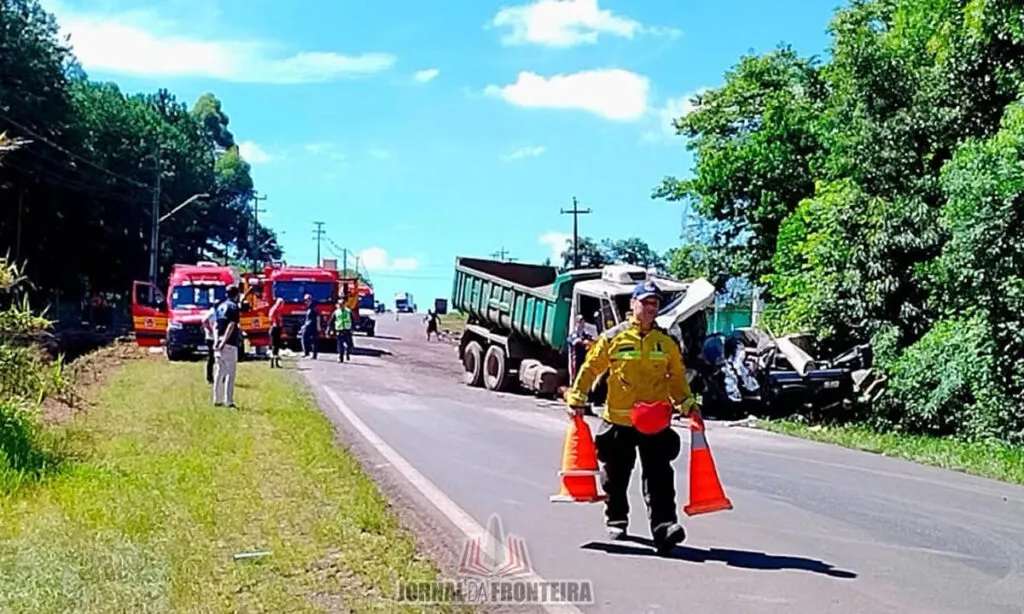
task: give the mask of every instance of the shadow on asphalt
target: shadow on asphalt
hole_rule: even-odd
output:
[[[368,356],[372,357],[393,356],[392,352],[375,348],[370,348],[354,347],[351,351],[351,355],[356,356]]]
[[[376,340],[398,341],[402,341],[404,337],[400,337],[391,335],[382,335],[378,334],[372,337],[363,337],[369,340],[371,339]]]
[[[774,555],[759,552],[718,548],[704,549],[687,546],[676,546],[673,550],[662,558],[666,558],[695,563],[722,562],[729,566],[746,569],[771,571],[778,570],[797,570],[821,574],[836,578],[851,579],[858,577],[855,572],[837,569],[833,566],[820,560],[794,556]],[[629,536],[627,540],[647,547],[620,542],[592,542],[582,545],[584,549],[603,551],[609,554],[658,557],[651,539]]]

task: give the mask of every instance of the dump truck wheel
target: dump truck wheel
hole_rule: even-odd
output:
[[[464,381],[467,385],[475,387],[481,386],[483,378],[484,365],[483,356],[483,350],[480,344],[476,341],[470,341],[466,346],[463,354],[464,376]]]
[[[495,391],[502,391],[506,389],[509,377],[507,358],[504,348],[498,345],[491,345],[487,350],[483,362],[483,377],[485,386],[490,390]]]

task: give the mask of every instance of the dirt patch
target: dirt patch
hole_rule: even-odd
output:
[[[104,346],[81,356],[66,366],[66,371],[70,384],[70,392],[60,397],[52,397],[44,400],[42,407],[42,421],[45,426],[54,426],[64,423],[75,415],[88,409],[92,404],[93,392],[104,385],[123,365],[132,360],[154,359],[158,355],[150,354],[147,348],[141,348],[131,339],[119,339],[112,344]]]

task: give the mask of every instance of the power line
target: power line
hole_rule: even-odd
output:
[[[28,128],[15,121],[5,114],[0,113],[0,117],[15,127],[40,141],[73,158],[115,178],[132,184],[138,187],[150,190],[153,186],[148,185],[115,173],[87,159],[80,155],[70,151]]]
[[[573,208],[570,210],[560,210],[561,214],[573,214],[573,253],[574,269],[578,269],[580,265],[579,260],[578,222],[578,216],[581,214],[588,214],[593,212],[589,209],[582,210],[578,209],[576,197],[573,197]]]

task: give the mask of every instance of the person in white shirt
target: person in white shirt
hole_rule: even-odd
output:
[[[207,349],[206,376],[207,382],[212,385],[214,381],[215,348],[217,330],[216,329],[216,320],[217,314],[216,305],[203,314],[203,318],[201,323],[205,336],[205,344]]]

